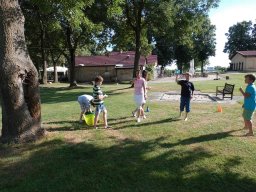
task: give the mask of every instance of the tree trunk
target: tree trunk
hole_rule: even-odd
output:
[[[41,24],[41,32],[40,36],[41,42],[41,55],[42,59],[43,73],[42,82],[43,84],[47,84],[47,65],[45,51],[45,30],[43,26],[43,24]]]
[[[71,35],[72,35],[71,32],[71,28],[69,27],[67,27],[67,42],[69,50],[69,59],[70,57],[69,66],[70,66],[69,69],[69,75],[70,87],[76,87],[77,85],[75,78],[75,49],[73,45],[72,46]]]
[[[2,112],[2,129],[1,142],[24,142],[33,141],[44,135],[44,129],[41,128],[41,111],[38,75],[37,71],[28,54],[25,42],[24,29],[24,18],[17,0],[0,0],[0,45],[1,43],[0,52],[0,77]]]
[[[205,73],[204,72],[204,63],[205,62],[201,61],[201,74]]]
[[[58,76],[56,63],[54,61],[53,65],[54,63],[54,83],[58,83]]]
[[[145,4],[141,4],[139,7],[137,14],[136,20],[135,37],[136,44],[135,51],[134,68],[133,73],[133,77],[136,77],[136,71],[139,70],[139,63],[141,52],[141,32],[142,28],[141,24],[143,5]]]

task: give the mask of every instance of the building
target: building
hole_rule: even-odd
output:
[[[67,80],[68,78],[68,68],[60,66],[56,66],[57,76],[58,74],[58,80],[60,81]],[[47,68],[47,74],[48,80],[52,81],[53,79],[54,81],[54,67],[51,67]]]
[[[93,56],[76,56],[75,61],[75,77],[78,82],[89,82],[94,80],[97,75],[101,75],[104,79],[104,81],[111,82],[115,82],[130,81],[133,76],[134,63],[135,51],[128,51],[126,52],[112,52],[105,55]],[[140,69],[145,69],[145,66],[150,64],[156,66],[157,64],[157,55],[151,55],[146,58],[142,56],[140,58],[139,65]]]
[[[238,51],[231,57],[230,70],[235,71],[248,71],[246,72],[252,71],[256,71],[256,50],[251,50],[253,51]]]

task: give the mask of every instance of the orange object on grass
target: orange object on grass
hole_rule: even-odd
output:
[[[217,112],[223,112],[223,110],[221,106],[222,105],[218,105],[217,110]]]

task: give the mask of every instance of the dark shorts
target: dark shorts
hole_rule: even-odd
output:
[[[190,112],[190,97],[187,97],[181,96],[180,101],[180,111],[184,111],[184,108],[186,108],[186,112]]]
[[[96,111],[95,115],[97,115],[101,113],[102,111],[106,111],[106,108],[104,104],[100,104],[95,106],[97,108],[95,109]]]

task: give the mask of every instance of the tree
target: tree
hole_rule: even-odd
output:
[[[0,41],[1,45],[0,52],[0,72],[2,111],[2,133],[1,140],[4,142],[16,141],[14,142],[25,142],[35,140],[44,134],[44,130],[41,126],[41,111],[38,75],[37,71],[31,60],[27,51],[24,33],[24,18],[17,0],[0,0]]]
[[[109,17],[110,22],[106,22],[110,25],[109,26],[113,31],[113,39],[112,43],[114,44],[116,50],[117,49],[131,50],[135,50],[134,67],[133,75],[135,78],[136,72],[139,68],[139,62],[141,55],[145,55],[151,52],[152,48],[151,48],[147,39],[147,35],[148,29],[150,24],[146,21],[149,14],[149,7],[157,4],[157,2],[146,0],[131,1],[129,0],[121,1],[123,0],[113,0],[111,4],[108,9]]]
[[[252,22],[250,21],[242,21],[244,22],[239,22],[229,28],[228,33],[224,34],[226,35],[228,40],[227,41],[225,44],[224,50],[224,53],[228,53],[230,59],[236,52],[237,51],[241,51],[252,50],[256,48],[253,44],[253,38],[252,34],[253,30]]]
[[[31,45],[37,50],[36,53],[40,51],[40,60],[41,66],[43,70],[42,77],[42,82],[43,84],[47,84],[48,77],[47,76],[47,70],[48,60],[47,47],[49,47],[46,35],[52,25],[51,25],[53,21],[54,15],[54,11],[52,10],[50,5],[44,2],[37,0],[23,0],[21,4],[22,9],[26,20],[25,26],[26,30],[25,34],[30,43],[29,42],[28,46]],[[40,71],[39,68],[38,66],[38,71]],[[30,32],[33,31],[33,33]]]
[[[208,17],[208,11],[218,5],[219,0],[192,0],[190,1],[173,1],[173,7],[168,8],[172,11],[172,14],[165,13],[167,19],[169,18],[167,23],[165,19],[162,19],[165,25],[161,25],[161,19],[158,25],[163,26],[159,34],[159,29],[155,35],[156,42],[156,47],[157,51],[161,57],[161,62],[165,65],[169,62],[175,60],[179,68],[182,72],[183,67],[188,67],[191,59],[195,57],[195,38],[200,34],[203,29],[203,24],[204,20]],[[170,23],[168,26],[168,21]]]
[[[37,22],[39,26],[37,27],[40,29],[41,45],[42,54],[41,58],[47,57],[47,59],[55,63],[58,58],[60,54],[64,55],[69,65],[69,75],[70,87],[76,86],[75,69],[75,56],[78,49],[84,46],[94,44],[95,41],[97,41],[97,35],[101,32],[102,28],[101,24],[95,24],[91,21],[87,12],[88,8],[93,4],[94,0],[78,0],[74,2],[69,0],[43,0],[45,1],[37,0],[26,0],[26,2],[30,3],[32,8],[35,9],[38,17],[37,21],[43,21],[41,22]],[[52,40],[52,36],[56,39]],[[55,59],[53,61],[53,55]],[[43,62],[46,59],[42,59]],[[51,59],[48,57],[51,56]],[[50,49],[51,51],[47,50]]]
[[[216,47],[216,43],[215,32],[216,29],[214,25],[211,25],[211,23],[208,17],[206,17],[202,25],[202,27],[200,31],[194,38],[194,56],[199,63],[200,63],[201,68],[201,72],[202,74],[204,70],[204,66],[207,64],[207,60],[208,60],[210,56],[215,56]]]

